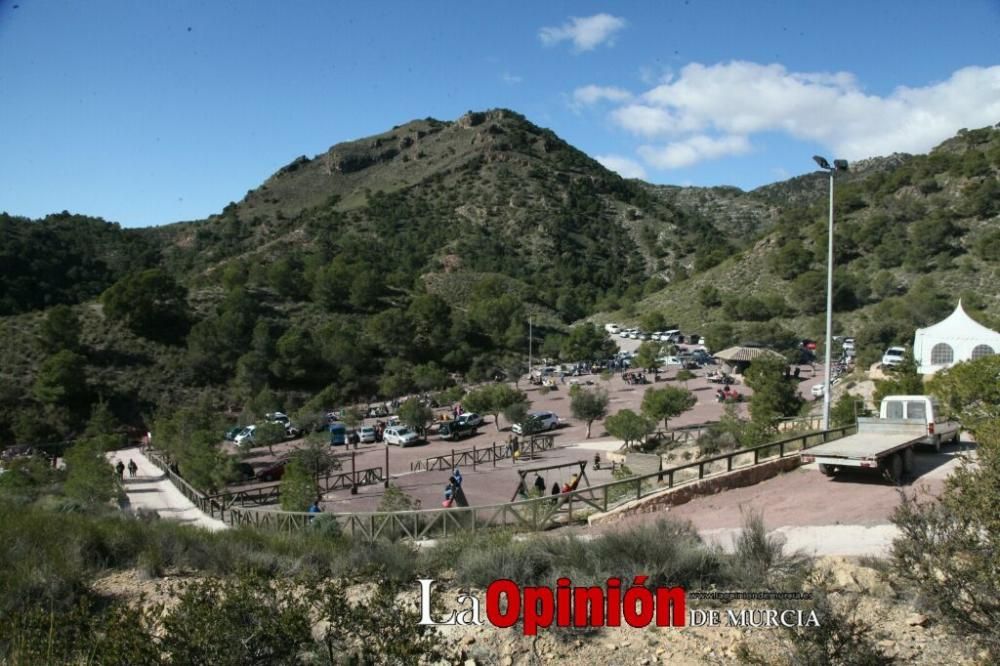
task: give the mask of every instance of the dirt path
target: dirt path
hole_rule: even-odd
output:
[[[124,487],[132,508],[156,511],[162,518],[197,526],[214,531],[228,528],[225,523],[207,516],[189,500],[166,478],[164,473],[142,454],[139,447],[108,452],[108,458],[113,466],[120,460],[126,467],[131,459],[138,466],[137,475],[133,479],[126,468],[124,475]]]

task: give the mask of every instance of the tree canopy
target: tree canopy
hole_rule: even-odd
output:
[[[643,415],[654,421],[663,421],[664,429],[668,429],[669,419],[680,415],[694,407],[697,402],[695,395],[686,389],[674,386],[669,386],[661,389],[649,388],[645,391],[641,407]]]

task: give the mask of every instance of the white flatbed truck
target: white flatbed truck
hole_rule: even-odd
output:
[[[899,483],[905,474],[912,473],[914,450],[916,446],[929,446],[939,451],[942,442],[958,442],[960,434],[960,425],[956,422],[935,420],[939,410],[935,400],[927,396],[887,396],[880,404],[880,418],[858,418],[857,433],[837,440],[806,449],[801,454],[803,462],[816,462],[824,475],[831,476],[846,468],[863,468],[881,471],[891,482]]]

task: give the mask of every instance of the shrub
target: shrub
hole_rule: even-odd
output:
[[[738,588],[749,590],[780,588],[783,581],[791,581],[800,582],[808,567],[808,558],[801,553],[789,554],[784,553],[783,542],[777,538],[768,536],[761,513],[752,510],[743,515],[743,526],[735,541],[735,548],[732,557],[727,561],[726,574],[729,581]]]

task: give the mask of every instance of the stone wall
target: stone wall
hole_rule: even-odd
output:
[[[633,501],[604,513],[595,514],[589,517],[588,522],[592,525],[614,523],[627,516],[660,511],[667,507],[683,504],[698,496],[714,494],[729,489],[753,485],[796,468],[802,464],[800,456],[792,455],[750,467],[736,470],[662,491],[638,500]]]

